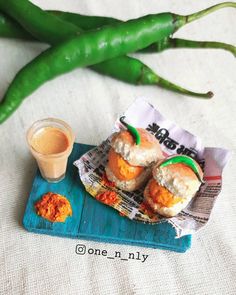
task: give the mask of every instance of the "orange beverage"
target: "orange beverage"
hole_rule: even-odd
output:
[[[42,176],[45,179],[49,182],[57,182],[63,179],[65,176],[68,158],[72,150],[74,141],[74,135],[70,126],[63,121],[58,119],[49,118],[43,120],[37,121],[31,126],[27,133],[27,141],[31,151],[37,162]]]

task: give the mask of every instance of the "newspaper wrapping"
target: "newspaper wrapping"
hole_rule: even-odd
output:
[[[151,105],[142,98],[139,98],[130,106],[124,114],[127,121],[134,126],[146,129],[157,138],[161,146],[164,156],[168,156],[176,154],[181,154],[189,156],[196,160],[202,168],[204,172],[204,179],[205,183],[201,185],[200,189],[185,209],[180,212],[177,216],[170,218],[166,218],[154,213],[147,207],[143,201],[143,189],[137,190],[133,192],[125,192],[115,187],[112,183],[107,180],[105,173],[105,167],[107,163],[107,158],[110,147],[111,135],[100,145],[94,148],[73,163],[78,169],[81,180],[84,185],[86,190],[95,198],[119,211],[121,215],[137,221],[153,224],[166,221],[172,224],[176,231],[176,237],[178,238],[185,235],[192,234],[203,227],[208,221],[216,199],[220,192],[222,187],[222,173],[223,169],[230,157],[230,151],[220,148],[211,148],[202,146],[201,140],[197,137],[185,130],[179,127],[174,123],[165,118]],[[119,131],[124,128],[118,118],[113,129],[113,133]]]

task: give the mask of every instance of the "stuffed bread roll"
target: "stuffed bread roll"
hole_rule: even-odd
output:
[[[139,142],[137,145],[137,139],[134,135],[130,130],[124,130],[114,134],[111,143],[111,148],[108,155],[108,163],[106,167],[106,172],[107,178],[111,181],[115,183],[116,187],[126,191],[133,191],[143,186],[147,181],[150,177],[153,164],[163,158],[162,152],[158,141],[155,137],[146,130],[141,128],[137,128],[135,132],[139,134]]]
[[[172,156],[157,164],[152,170],[153,178],[148,183],[144,191],[144,200],[154,212],[166,217],[172,217],[176,215],[187,206],[198,190],[203,180],[203,173],[197,162],[188,156]]]

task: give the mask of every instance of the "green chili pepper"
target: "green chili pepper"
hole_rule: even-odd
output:
[[[172,83],[156,74],[147,66],[143,63],[137,59],[131,57],[123,56],[121,57],[117,57],[115,62],[114,59],[107,61],[91,66],[92,69],[97,72],[114,78],[125,82],[137,85],[157,85],[168,90],[187,95],[198,97],[208,97],[212,96],[212,92],[202,93],[198,93],[190,91]],[[8,17],[0,13],[0,37],[18,38],[31,40],[35,38],[27,32],[19,25],[14,21]],[[74,22],[79,23],[82,17],[82,24],[85,28],[85,21],[87,18],[87,16],[72,14]],[[95,21],[89,22],[92,28],[95,24],[101,25],[102,21],[108,19],[104,17],[95,17]],[[63,17],[71,20],[71,14],[72,13],[63,13],[64,16],[70,16],[70,17]],[[93,20],[93,17],[89,17],[89,19]],[[107,20],[105,23],[109,23]]]
[[[165,167],[169,165],[180,163],[182,163],[191,168],[194,172],[198,178],[200,182],[204,182],[203,181],[202,177],[199,171],[199,168],[196,162],[190,157],[183,155],[179,155],[181,156],[173,156],[163,161],[159,166],[161,169],[161,167]]]
[[[33,12],[38,14],[40,11],[41,15],[40,18],[44,17],[44,23],[50,17],[51,21],[58,26],[58,19],[56,24],[55,17],[56,17],[63,21],[64,26],[67,26],[67,23],[70,23],[77,27],[77,30],[76,30],[70,26],[70,31],[73,36],[73,31],[77,33],[77,31],[80,32],[79,28],[82,30],[86,31],[98,28],[104,26],[117,23],[121,23],[122,21],[111,17],[93,16],[83,15],[75,13],[59,11],[51,11],[53,10],[45,11],[41,10],[40,8],[29,2],[28,3],[24,0],[26,5],[28,6],[28,9]],[[36,38],[22,27],[17,21],[18,21],[21,15],[16,18],[16,21],[12,18],[0,12],[0,36],[2,37],[17,38],[29,40],[35,40],[39,39],[39,35],[37,32]],[[60,37],[56,31],[61,28],[63,22],[59,22],[59,27],[55,27],[56,40],[55,43],[59,41]],[[26,29],[31,30],[31,28],[28,24],[30,20],[29,18],[25,19],[24,17],[24,22],[21,24],[26,27]],[[37,24],[36,28],[40,28],[40,30],[45,30],[45,27],[42,27],[41,24]],[[42,41],[46,41],[44,36],[40,38]],[[54,29],[52,29],[50,34],[54,33]],[[62,39],[66,36],[62,33]],[[51,39],[49,43],[52,43]]]
[[[116,62],[113,60],[107,61],[90,67],[97,72],[126,82],[138,85],[157,85],[163,88],[187,95],[198,97],[213,97],[213,92],[201,93],[190,91],[172,83],[156,74],[148,67],[138,60],[130,57],[122,57],[120,58],[116,58]],[[169,48],[213,48],[221,48],[230,51],[235,55],[236,53],[236,47],[231,45],[218,42],[208,42],[174,39],[168,37],[152,44],[146,48],[141,50],[143,52],[159,52]],[[56,11],[48,11],[49,13],[57,16],[66,21],[70,22],[84,30],[89,30],[109,24],[121,22],[120,20],[114,18],[97,16],[87,16],[68,12]],[[34,38],[18,24],[13,20],[5,16],[0,13],[0,36],[7,37],[30,39]]]
[[[189,40],[177,38],[166,37],[158,42],[155,42],[146,48],[139,50],[143,53],[151,53],[160,52],[167,49],[176,48],[206,48],[223,49],[230,52],[236,57],[236,47],[230,44],[220,42],[208,41],[199,41]],[[63,20],[71,23],[77,26],[81,29],[86,31],[98,28],[106,25],[118,23],[123,21],[111,17],[95,16],[83,15],[75,13],[59,11],[46,11],[49,13],[58,17]],[[38,41],[21,26],[17,22],[0,12],[0,37],[15,38]],[[106,72],[106,68],[104,68],[104,72]],[[103,69],[100,71],[103,72]],[[98,72],[100,72],[99,68]]]
[[[115,18],[109,17],[99,16],[95,16],[83,15],[75,13],[69,12],[50,10],[47,12],[49,13],[56,16],[65,21],[73,24],[86,31],[99,28],[104,26],[122,22],[124,22],[120,20]]]
[[[125,117],[125,116],[121,117],[120,116],[120,121],[127,129],[131,134],[133,137],[135,141],[136,145],[140,145],[141,143],[141,138],[140,134],[136,128],[129,124],[124,121]]]
[[[166,49],[175,48],[206,48],[223,49],[230,52],[236,57],[236,47],[230,44],[220,42],[208,41],[197,41],[175,38],[167,37],[157,42],[155,42],[146,48],[139,50],[143,53],[151,53],[160,52]],[[96,16],[83,15],[75,13],[52,10],[49,11],[49,13],[57,16],[65,21],[69,22],[73,24],[86,31],[100,27],[108,25],[123,22],[120,20],[112,17]]]
[[[82,32],[75,24],[68,23],[57,17],[53,17],[53,16],[46,12],[45,12],[35,5],[27,0],[22,0],[18,1],[12,0],[0,0],[0,10],[10,16],[21,24],[22,27],[37,39],[44,41],[51,44],[55,44],[61,41],[66,40],[71,37],[78,35]],[[20,21],[24,18],[24,22]],[[36,29],[40,26],[40,30]]]
[[[136,59],[126,56],[121,57],[117,57],[108,61],[92,66],[91,69],[101,74],[110,76],[116,79],[137,85],[156,85],[178,93],[199,97],[208,98],[213,96],[213,92],[201,93],[197,93],[186,89],[170,82],[154,73],[150,68],[140,61]],[[87,29],[92,28],[103,23],[107,24],[114,21],[121,23],[121,21],[112,18],[98,17],[90,17],[69,13],[49,12],[61,16],[65,19],[69,19],[76,24],[82,23],[80,24]],[[5,18],[5,28],[2,30],[5,36],[7,31],[16,25],[16,29],[9,32],[10,37],[14,37],[18,34],[24,38],[30,39],[30,37],[24,29],[20,30],[21,28],[14,20]],[[41,34],[41,30],[46,28],[40,26],[41,22],[37,22],[32,29],[32,34],[37,34],[34,32],[40,31],[39,38],[46,35],[46,41],[48,38],[48,32]],[[22,19],[22,24],[26,27],[31,29],[31,24],[29,22],[29,17]],[[35,11],[35,6],[28,1],[28,11],[31,11],[32,4]],[[88,17],[88,23],[86,28],[85,21]],[[55,43],[55,33],[52,37]],[[41,13],[43,16],[43,11],[37,8]],[[2,19],[3,21],[3,15],[0,15]],[[48,14],[47,13],[46,21],[48,18]],[[1,32],[1,25],[0,27],[0,34]],[[61,34],[57,37],[60,38]],[[66,27],[67,23],[64,24]],[[55,17],[52,17],[53,20]],[[41,19],[42,23],[43,19]]]
[[[59,75],[70,71],[78,67],[83,67],[92,65],[119,56],[142,49],[157,41],[169,36],[175,32],[181,27],[187,23],[218,9],[224,7],[236,7],[236,3],[229,2],[220,4],[188,16],[183,16],[170,13],[163,13],[155,15],[150,15],[137,19],[128,21],[124,23],[111,26],[107,26],[98,30],[90,31],[68,41],[47,50],[26,66],[18,73],[13,81],[10,85],[0,105],[0,124],[20,105],[24,98],[30,94],[45,82]],[[13,6],[16,2],[12,0],[5,1],[0,0],[0,8],[5,12],[10,13],[12,17],[17,16],[16,9],[9,9],[13,7],[19,9],[25,1],[21,0],[20,5]],[[39,19],[35,22],[35,15],[30,13],[27,9],[23,9],[26,15],[26,19],[30,21],[29,23],[38,23]],[[40,35],[49,38],[49,31]],[[54,42],[57,37],[54,36]]]
[[[149,46],[148,47],[141,50],[142,53],[146,53],[161,52],[168,49],[181,48],[186,48],[199,49],[203,48],[210,49],[222,49],[232,53],[235,57],[236,55],[236,47],[230,44],[220,42],[210,41],[204,41],[188,40],[184,39],[167,37],[159,42],[154,43]]]
[[[132,84],[141,85],[157,85],[165,89],[173,91],[177,93],[188,95],[195,97],[204,98],[208,98],[213,97],[213,93],[210,91],[206,93],[199,93],[188,90],[169,81],[161,77],[156,73],[155,73],[148,67],[137,59],[125,56],[116,57],[117,65],[115,69],[114,66],[113,59],[100,63],[91,66],[92,69],[104,75],[107,75],[116,79],[127,82]]]
[[[0,12],[0,35],[1,37],[12,38],[16,38],[30,40],[34,39],[32,35],[25,30],[17,23],[12,19]]]
[[[170,39],[169,46],[169,48],[206,48],[211,49],[209,48],[216,49],[223,49],[230,52],[236,57],[236,47],[230,44],[222,43],[223,42],[209,41],[197,41],[182,39],[176,38],[172,38],[174,39]]]
[[[213,97],[213,92],[202,93],[198,93],[188,90],[169,81],[161,77],[144,64],[137,59],[130,57],[123,56],[123,57],[116,57],[116,63],[112,60],[106,61],[90,67],[97,72],[131,84],[140,85],[157,85],[168,90],[187,95],[198,97]],[[159,52],[169,48],[221,48],[230,51],[234,54],[236,54],[236,46],[218,42],[209,42],[174,39],[167,37],[141,50],[141,52]],[[80,27],[85,30],[87,30],[113,23],[122,22],[114,18],[94,16],[86,16],[69,12],[53,11],[47,11],[53,14]],[[13,20],[0,13],[0,19],[5,20],[0,23],[0,37],[7,37],[29,39],[31,40],[35,38],[32,36]]]
[[[213,97],[213,92],[202,93],[198,93],[191,91],[172,83],[156,74],[148,67],[137,59],[130,57],[123,57],[116,57],[116,63],[112,60],[107,61],[91,66],[93,70],[104,75],[107,75],[116,79],[136,85],[157,85],[161,87],[179,93],[199,97]],[[152,44],[146,48],[141,50],[141,52],[159,52],[171,48],[221,48],[230,51],[235,55],[236,53],[236,47],[225,43],[205,41],[195,41],[179,39],[173,39],[169,37]],[[117,23],[122,21],[109,17],[91,16],[59,11],[48,11],[49,13],[57,16],[78,26],[84,30],[89,30],[98,27],[113,23]],[[35,37],[32,36],[13,20],[0,13],[0,19],[4,20],[0,24],[0,36],[4,37],[8,37],[28,39],[32,39]]]

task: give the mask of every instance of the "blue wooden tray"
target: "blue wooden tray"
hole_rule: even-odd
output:
[[[37,171],[29,198],[27,204],[23,219],[23,225],[27,230],[32,232],[70,238],[93,240],[112,243],[136,245],[146,247],[165,249],[178,252],[184,252],[191,247],[191,235],[176,239],[174,228],[168,223],[153,225],[132,221],[125,217],[121,217],[116,210],[97,201],[86,192],[83,185],[80,180],[77,168],[72,163],[86,152],[92,148],[93,146],[76,143],[69,158],[67,172],[65,179],[56,184],[48,183],[41,177],[39,171]],[[61,194],[66,196],[70,202],[72,207],[73,213],[73,217],[68,217],[65,223],[52,223],[42,218],[36,214],[34,207],[35,202],[40,199],[43,194],[50,191]]]

